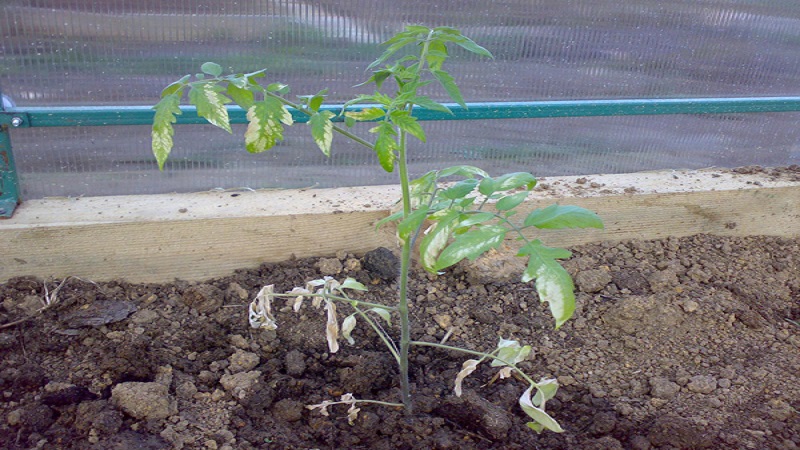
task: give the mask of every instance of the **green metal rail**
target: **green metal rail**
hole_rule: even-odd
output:
[[[448,103],[453,115],[419,108],[414,113],[419,120],[473,120],[643,115],[686,114],[714,114],[788,112],[800,112],[800,96],[779,97],[703,98],[586,100],[470,103],[467,108]],[[15,108],[5,111],[0,106],[0,218],[10,217],[20,200],[17,174],[11,149],[10,130],[16,128],[128,125],[152,125],[154,111],[148,106],[118,106],[86,107],[77,106],[73,107],[43,107]],[[205,119],[197,116],[195,107],[181,107],[183,114],[178,117],[177,124],[206,124]],[[228,108],[232,123],[246,123],[245,111],[235,105]],[[298,111],[293,111],[294,121],[305,122],[308,117]],[[341,105],[331,105],[323,108],[338,114],[341,110]],[[359,105],[349,109],[356,110],[371,105]]]

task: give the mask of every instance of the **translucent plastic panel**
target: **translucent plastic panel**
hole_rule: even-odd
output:
[[[451,164],[471,164],[485,168],[493,174],[525,170],[540,176],[635,172],[643,170],[769,165],[800,164],[800,136],[797,125],[800,113],[773,113],[714,116],[639,116],[443,122],[425,122],[430,145],[411,144],[411,173],[416,175]],[[335,139],[332,157],[328,160],[313,145],[303,124],[289,130],[285,142],[269,152],[257,155],[247,154],[242,148],[240,127],[235,127],[233,136],[207,126],[177,126],[176,148],[165,173],[158,172],[149,149],[149,130],[142,127],[105,127],[105,133],[97,134],[95,128],[58,128],[21,130],[15,133],[15,147],[25,149],[17,155],[17,166],[22,173],[23,197],[99,195],[235,189],[329,187],[396,183],[396,175],[383,172],[372,153],[343,139]]]
[[[290,83],[297,95],[331,88],[330,102],[341,102],[364,90],[352,87],[366,78],[365,68],[377,54],[377,44],[408,23],[456,26],[495,53],[495,60],[483,60],[456,51],[450,68],[470,101],[799,95],[800,87],[800,1],[705,0],[668,1],[656,0],[508,0],[490,1],[333,0],[304,2],[284,0],[140,1],[10,0],[0,3],[0,90],[20,106],[81,105],[150,105],[156,102],[161,88],[210,59],[240,71],[268,68],[272,80]],[[628,171],[690,167],[798,163],[797,113],[717,117],[673,116],[428,123],[430,145],[415,156],[414,171],[469,159],[494,172],[524,164],[539,175]],[[189,126],[179,128],[174,160],[165,174],[156,172],[150,155],[148,130],[140,127],[13,130],[12,139],[26,197],[205,190],[210,188],[360,185],[393,182],[393,177],[374,172],[374,156],[340,141],[332,160],[323,159],[314,149],[303,126],[289,133],[286,144],[266,155],[250,156],[242,151],[240,134],[232,137],[217,130]]]

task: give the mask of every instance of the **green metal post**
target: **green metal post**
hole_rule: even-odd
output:
[[[20,201],[19,192],[19,184],[12,150],[9,130],[9,126],[19,125],[19,118],[10,118],[10,121],[0,120],[0,219],[10,218]],[[0,99],[0,118],[4,119],[8,117],[4,113],[4,107]]]
[[[8,130],[8,125],[0,125],[0,218],[10,218],[19,202],[19,187],[14,159],[11,146],[11,142]]]

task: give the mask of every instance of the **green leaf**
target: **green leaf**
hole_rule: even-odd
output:
[[[447,188],[438,192],[438,197],[446,199],[453,200],[462,198],[473,192],[478,183],[478,180],[473,178],[469,178],[455,183]]]
[[[456,84],[453,77],[443,70],[431,70],[431,74],[435,77],[451,98],[462,107],[466,109],[466,104],[460,92],[460,90]]]
[[[389,310],[384,308],[377,307],[373,307],[368,310],[373,312],[377,314],[385,320],[388,326],[392,326],[391,319],[391,314]]]
[[[393,111],[390,115],[391,121],[402,130],[423,142],[427,140],[423,129],[417,121],[417,119],[411,116],[408,111]]]
[[[537,209],[531,212],[526,218],[524,222],[524,227],[533,226],[540,229],[586,228],[596,228],[603,229],[603,224],[602,219],[593,212],[584,208],[573,206],[562,206],[555,204],[542,209]]]
[[[548,415],[543,408],[536,407],[531,400],[531,394],[535,386],[532,385],[523,393],[519,400],[519,403],[524,412],[536,422],[526,424],[535,431],[540,432],[544,428],[559,433],[564,431],[555,419]]]
[[[495,203],[495,208],[500,211],[506,211],[510,210],[514,208],[526,200],[528,196],[529,192],[527,191],[522,191],[514,194],[508,195],[503,197]]]
[[[239,106],[246,110],[252,106],[254,102],[254,96],[253,92],[248,89],[239,86],[229,82],[226,92],[231,99]]]
[[[152,130],[152,150],[157,161],[160,170],[163,170],[164,166],[173,146],[173,137],[174,131],[172,124],[176,122],[176,115],[181,115],[180,102],[181,92],[177,91],[163,97],[153,108],[155,112]]]
[[[456,237],[453,242],[444,249],[439,256],[433,268],[438,271],[451,266],[466,258],[472,261],[490,249],[498,247],[503,241],[508,230],[504,227],[499,225],[487,225],[467,232]]]
[[[485,48],[479,45],[467,37],[462,35],[457,39],[453,40],[454,43],[459,46],[472,53],[482,56],[490,58],[494,58],[491,52]]]
[[[360,291],[367,291],[368,289],[361,283],[352,278],[348,277],[343,281],[339,287],[341,289],[348,289]]]
[[[460,214],[458,211],[448,211],[441,217],[437,218],[433,226],[427,233],[422,240],[420,244],[420,262],[425,269],[431,272],[436,272],[435,266],[438,255],[447,244],[452,232],[457,225]]]
[[[358,121],[369,121],[376,120],[382,118],[385,114],[385,110],[381,108],[373,107],[363,108],[361,111],[351,111],[345,112],[345,116],[352,118]]]
[[[537,181],[535,177],[531,174],[526,172],[515,172],[502,175],[495,179],[497,191],[503,191],[520,188],[524,188],[528,190],[532,189],[536,185]]]
[[[481,169],[477,167],[466,165],[459,165],[453,166],[438,171],[438,178],[445,178],[451,176],[458,176],[471,178],[477,175],[483,177],[488,177],[488,173]]]
[[[524,187],[529,190],[535,186],[536,180],[534,176],[529,173],[523,172],[516,172],[514,173],[505,174],[495,178],[485,177],[481,182],[479,188],[479,192],[484,195],[489,196],[495,193]]]
[[[470,227],[474,225],[480,224],[493,219],[496,217],[493,213],[487,212],[479,212],[477,213],[465,214],[467,217],[458,223],[458,228]]]
[[[410,189],[411,199],[420,203],[424,203],[429,201],[431,196],[437,187],[437,175],[436,171],[430,171],[422,176],[410,182]]]
[[[447,113],[452,115],[454,113],[448,107],[425,96],[413,96],[408,99],[408,102],[429,110],[442,112]]]
[[[318,111],[321,106],[328,91],[327,89],[324,89],[312,97],[308,101],[308,107],[313,111]]]
[[[398,145],[394,138],[396,133],[390,122],[382,122],[380,125],[369,131],[374,132],[378,132],[378,137],[375,143],[375,150],[382,168],[387,172],[393,172],[396,155],[395,151],[397,150]]]
[[[556,322],[557,329],[573,315],[575,308],[574,285],[571,277],[556,259],[568,257],[572,255],[568,250],[545,247],[538,239],[523,246],[519,252],[519,256],[529,256],[529,261],[522,277],[522,282],[528,282],[535,279],[535,285],[541,302],[547,302],[552,315]]]
[[[333,136],[334,125],[330,119],[336,115],[329,111],[320,111],[311,116],[309,123],[311,127],[311,133],[314,140],[317,145],[324,154],[329,157],[330,155]]]
[[[192,83],[189,95],[189,101],[197,107],[197,114],[205,119],[212,124],[232,134],[227,108],[224,106],[231,100],[221,93],[222,87],[218,86],[215,82],[211,81],[212,82]]]
[[[281,124],[291,125],[293,121],[291,114],[279,100],[272,97],[267,97],[263,101],[257,102],[247,111],[247,118],[249,122],[245,135],[245,143],[247,151],[251,153],[259,153],[267,150],[273,147],[277,141],[283,139],[283,127]]]
[[[398,223],[397,228],[399,238],[404,242],[408,242],[410,236],[415,233],[422,225],[427,218],[429,209],[425,204],[419,208],[413,211],[404,219]]]
[[[396,221],[402,219],[404,215],[404,211],[400,210],[380,220],[376,223],[376,229],[380,228],[380,227],[389,222]]]
[[[206,62],[201,65],[201,71],[204,73],[213,77],[219,77],[222,73],[222,68],[219,64],[212,62]]]
[[[410,36],[400,33],[383,44],[389,44],[389,47],[374,61],[367,67],[367,71],[375,67],[382,64],[398,51],[409,44],[413,44],[417,42],[416,36]]]
[[[442,66],[448,57],[448,51],[445,43],[441,41],[435,40],[430,42],[426,59],[428,66],[433,70],[439,70]]]
[[[180,92],[182,93],[183,88],[186,86],[186,82],[191,78],[191,75],[185,75],[180,79],[170,84],[162,90],[161,94],[161,98],[166,97],[166,96]]]
[[[281,83],[271,83],[266,87],[266,91],[284,95],[288,93],[289,91],[289,86],[285,84]]]

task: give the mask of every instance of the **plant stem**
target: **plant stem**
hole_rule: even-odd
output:
[[[410,393],[409,366],[410,326],[408,307],[408,282],[411,259],[411,244],[408,240],[402,244],[401,257],[401,266],[399,296],[397,308],[400,318],[400,327],[401,331],[399,363],[401,394],[401,399],[407,414],[413,413],[413,406]],[[398,159],[398,169],[401,185],[403,204],[404,217],[407,217],[411,210],[410,196],[406,149],[406,132],[400,129],[400,141]]]

